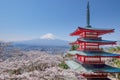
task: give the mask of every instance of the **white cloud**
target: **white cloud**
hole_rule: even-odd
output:
[[[55,35],[52,34],[52,33],[48,33],[46,34],[42,36],[41,35],[41,39],[53,39],[54,40],[56,38]]]

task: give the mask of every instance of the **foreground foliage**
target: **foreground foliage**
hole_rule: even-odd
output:
[[[64,69],[68,69],[69,68],[67,64],[66,65],[64,61],[63,61],[59,64],[59,68],[60,67]]]

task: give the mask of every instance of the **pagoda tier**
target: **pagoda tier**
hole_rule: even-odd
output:
[[[85,43],[86,45],[87,47],[87,45],[91,46],[95,45],[99,46],[97,45],[109,45],[110,44],[115,45],[116,43],[116,41],[112,41],[104,40],[96,40],[86,39],[78,38],[77,41],[70,43],[71,44],[79,44],[80,46],[81,43]]]
[[[87,28],[78,27],[74,32],[69,35],[74,36],[79,36],[87,38],[98,38],[98,36],[105,34],[114,32],[114,29],[100,29],[89,27],[91,28],[85,27]]]
[[[81,64],[73,60],[66,60],[65,63],[72,69],[77,71],[81,71],[83,75],[84,74],[93,74],[106,73],[119,73],[120,72],[120,68],[118,68],[110,66],[103,64],[102,65],[100,64],[95,65],[97,64]]]
[[[97,57],[97,56],[102,57],[108,57],[119,58],[120,56],[120,54],[116,54],[102,51],[98,52],[94,51],[84,51],[75,50],[71,51],[67,51],[67,53],[65,55],[69,54],[74,56],[77,55],[84,56]]]
[[[76,56],[76,60],[75,58],[76,61],[81,63],[82,64],[105,64],[106,59],[111,58],[120,58],[120,54],[114,54],[102,51],[100,52],[95,52],[91,51],[93,52],[87,51],[69,51],[66,53],[74,56]]]
[[[85,74],[79,74],[82,76],[87,78],[91,78],[95,79],[96,78],[101,78],[99,77],[103,78],[107,78],[108,74],[106,73],[93,74],[87,74],[83,73]]]
[[[101,51],[101,48],[98,47],[101,45],[111,45],[109,44],[113,45],[116,44],[116,41],[100,40],[97,40],[85,39],[78,38],[77,41],[71,43],[69,43],[73,45],[76,44],[80,47],[76,50],[80,50],[93,51]]]
[[[108,78],[103,78],[101,77],[99,78],[89,78],[86,80],[112,80]]]

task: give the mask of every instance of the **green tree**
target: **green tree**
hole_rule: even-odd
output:
[[[79,46],[77,45],[72,45],[70,50],[72,50],[70,51],[78,49]]]
[[[64,61],[62,62],[58,65],[58,66],[64,69],[68,69],[69,68],[67,64],[66,65]]]

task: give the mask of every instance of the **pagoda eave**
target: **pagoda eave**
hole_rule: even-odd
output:
[[[90,28],[86,28],[78,27],[74,32],[69,35],[72,36],[78,36],[83,32],[95,32],[99,34],[97,35],[101,35],[114,32],[114,29],[100,29]]]
[[[78,55],[76,56],[81,56],[85,57],[83,56],[96,57],[105,57],[105,58],[109,57],[116,58],[120,58],[120,54],[114,54],[107,52],[101,51],[103,52],[93,52],[79,51],[69,51],[66,53],[71,55],[74,56]]]
[[[94,42],[94,43],[98,43],[100,45],[116,45],[116,42],[104,43],[98,42]],[[87,43],[85,42],[72,42],[68,44],[73,45],[77,45],[81,43]],[[86,42],[88,43],[92,43],[93,42]]]
[[[97,68],[91,66],[90,68],[88,65],[88,67],[85,65],[80,64],[72,60],[68,60],[64,62],[72,69],[78,71],[82,71],[84,73],[120,73],[120,68],[113,67],[106,65],[103,66],[105,67]],[[99,65],[99,67],[100,67],[100,66]]]
[[[94,58],[94,57],[107,58],[120,58],[120,54],[119,56],[111,56],[107,55],[109,56],[99,55],[84,55],[76,54],[77,56],[90,57]],[[70,56],[74,56],[76,55],[72,55]]]
[[[99,41],[96,41],[92,40],[94,41],[84,40],[77,40],[77,41],[69,43],[69,44],[74,45],[74,44],[87,43],[98,43],[98,45],[110,45],[108,44],[115,45],[116,43],[116,41],[107,41],[103,40]]]

